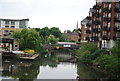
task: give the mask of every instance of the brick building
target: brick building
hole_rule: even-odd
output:
[[[88,16],[82,21],[81,22],[81,40],[95,42],[98,44],[98,47],[103,48],[108,48],[108,49],[113,47],[114,45],[114,41],[120,39],[120,0],[119,1],[117,0],[119,2],[115,2],[114,0],[111,2],[103,2],[105,1],[96,2],[96,4],[92,7],[94,8],[91,8],[89,12],[89,16]],[[86,21],[86,23],[82,23],[85,21]]]

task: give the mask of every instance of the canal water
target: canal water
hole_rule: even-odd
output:
[[[28,81],[33,81],[37,79],[107,79],[107,75],[103,72],[100,70],[96,68],[92,68],[91,66],[84,65],[84,64],[80,62],[76,63],[67,61],[65,60],[68,59],[72,58],[71,53],[66,51],[55,51],[57,52],[52,52],[48,55],[44,55],[44,54],[40,56],[40,57],[33,61],[24,60],[20,60],[14,59],[3,58],[2,63],[2,67],[3,69],[2,74],[0,78],[2,77],[2,79],[15,79],[19,81],[22,81],[22,79],[31,79]]]

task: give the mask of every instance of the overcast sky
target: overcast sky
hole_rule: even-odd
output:
[[[30,19],[29,24],[30,27],[33,28],[42,28],[46,26],[49,27],[59,27],[62,31],[70,29],[71,30],[75,29],[76,27],[77,21],[78,19],[79,25],[80,28],[80,21],[85,18],[88,14],[90,8],[95,4],[95,0],[0,0],[0,18],[13,18],[11,19],[20,18],[18,19],[24,18],[28,18]]]

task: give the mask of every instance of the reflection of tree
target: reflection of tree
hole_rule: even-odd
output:
[[[107,77],[102,71],[96,68],[96,69],[93,68],[89,66],[85,65],[84,64],[80,62],[81,63],[77,63],[77,72],[81,80],[82,79],[98,79]]]
[[[13,73],[12,77],[16,78],[25,79],[33,79],[37,78],[37,76],[39,72],[38,68],[39,70],[39,67],[35,65],[33,65],[29,67],[20,66],[18,67],[17,72]]]

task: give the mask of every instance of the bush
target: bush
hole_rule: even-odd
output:
[[[32,50],[28,49],[30,50],[24,50],[25,53],[34,54],[36,53],[34,52],[36,51]]]
[[[97,49],[98,51],[97,45],[92,43],[86,43],[82,45],[78,51],[77,55],[78,59],[83,61],[86,62],[91,62],[91,56]]]
[[[96,63],[100,64],[101,68],[105,70],[112,76],[117,77],[119,70],[119,64],[120,66],[119,59],[120,61],[119,57],[117,60],[117,57],[111,56],[107,54],[103,54],[105,55],[102,55],[95,60]],[[113,74],[114,74],[114,75],[113,76]]]

